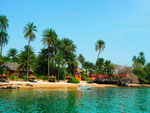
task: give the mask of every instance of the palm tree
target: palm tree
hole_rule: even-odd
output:
[[[0,53],[0,66],[1,66],[3,59],[3,58]]]
[[[29,52],[30,42],[35,40],[36,36],[34,33],[36,31],[37,31],[36,27],[33,22],[32,23],[28,23],[24,28],[24,32],[23,30],[25,39],[29,40],[28,41],[28,57],[27,70],[27,79],[28,77],[30,68],[29,67]]]
[[[104,59],[102,58],[98,58],[96,62],[96,66],[95,66],[97,70],[99,70],[100,73],[102,73],[104,66]]]
[[[63,38],[61,41],[61,46],[63,54],[63,56],[65,60],[65,77],[66,75],[66,65],[69,64],[70,56],[73,56],[70,54],[73,54],[76,50],[76,46],[73,42],[73,41],[67,38]]]
[[[25,46],[24,47],[24,51],[23,49],[19,55],[18,54],[18,59],[19,65],[18,69],[23,71],[27,71],[27,70],[28,64],[29,66],[32,70],[35,68],[35,64],[34,66],[35,62],[36,56],[35,56],[33,48],[30,48],[32,47],[27,45]],[[29,58],[30,56],[29,60],[31,61],[28,61],[28,50],[30,54]]]
[[[82,66],[82,68],[85,61],[85,59],[82,54],[79,54],[78,58],[77,58],[80,63]]]
[[[105,46],[105,42],[102,40],[98,40],[95,45],[95,50],[99,52],[98,53],[97,60],[98,60],[100,53],[101,52],[104,50]]]
[[[6,34],[7,32],[6,31],[8,27],[9,26],[7,17],[3,15],[1,15],[0,18],[0,30],[1,34],[0,32],[1,36],[0,34],[1,39],[0,44],[1,42],[0,46],[1,44],[1,56],[2,54],[3,41],[4,37],[6,38]],[[7,35],[8,37],[8,34]]]
[[[11,48],[11,50],[10,48],[7,54],[8,57],[11,57],[14,62],[17,58],[17,54],[18,52],[15,48]]]
[[[5,31],[1,32],[3,31],[0,31],[0,36],[2,36],[1,40],[2,39],[1,41],[0,39],[1,50],[2,52],[2,47],[8,44],[8,41],[9,37],[7,32]]]
[[[146,62],[146,60],[143,52],[140,52],[139,55],[138,59],[137,57],[139,64],[140,62],[143,66]]]
[[[56,32],[52,29],[46,28],[48,29],[44,30],[42,35],[43,37],[42,41],[45,47],[46,45],[48,49],[48,76],[50,76],[49,62],[50,58],[49,60],[50,52],[50,48],[54,48],[56,43],[57,37],[57,36]]]

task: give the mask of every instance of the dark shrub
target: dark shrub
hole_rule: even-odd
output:
[[[71,77],[68,82],[71,83],[79,83],[79,82],[75,77]]]

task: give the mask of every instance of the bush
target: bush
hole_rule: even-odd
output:
[[[9,80],[14,80],[15,79],[15,75],[13,74],[12,75],[11,74],[9,78],[11,79]]]
[[[87,78],[85,75],[84,75],[82,75],[82,80],[85,80],[86,82]]]
[[[79,82],[75,77],[71,77],[68,82],[71,83],[79,83]]]
[[[18,82],[19,77],[15,77],[15,81],[16,79]]]
[[[27,75],[23,76],[23,79],[26,81],[27,80],[27,76],[25,76]]]
[[[56,78],[52,78],[48,80],[50,81],[48,82],[56,82]]]
[[[8,75],[8,72],[6,68],[3,68],[1,72],[1,74],[3,74]]]
[[[21,73],[19,76],[19,78],[25,78],[23,77],[27,75],[25,73]]]
[[[44,80],[48,80],[48,76],[41,76],[41,79]]]
[[[86,79],[86,82],[91,83],[94,81],[90,79]]]

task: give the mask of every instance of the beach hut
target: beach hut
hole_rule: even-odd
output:
[[[3,75],[0,75],[0,80],[1,82],[5,82],[7,77],[5,74],[1,74]]]
[[[49,82],[56,82],[56,77],[52,75],[53,76],[49,76],[48,79]]]
[[[22,69],[18,70],[19,64],[15,62],[8,62],[4,63],[4,64],[0,66],[0,69],[6,68],[8,70],[9,74],[10,75],[15,74],[17,76],[21,74],[22,73],[26,73],[27,72],[26,68],[24,69]],[[32,74],[33,70],[32,72],[31,68],[29,73]]]
[[[31,75],[29,77],[29,81],[34,82],[35,82],[35,79],[37,79],[37,76]]]
[[[78,68],[75,68],[74,71],[74,76],[77,80],[81,81],[81,74],[82,70]]]

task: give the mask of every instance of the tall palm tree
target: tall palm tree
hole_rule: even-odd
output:
[[[42,35],[43,37],[42,41],[45,47],[46,45],[48,49],[48,76],[50,76],[49,62],[50,58],[49,60],[50,54],[50,48],[51,48],[55,47],[57,36],[56,32],[52,29],[46,28],[48,29],[44,30]]]
[[[23,30],[25,39],[29,40],[28,41],[28,57],[27,70],[27,79],[28,77],[30,68],[29,65],[29,52],[30,42],[35,40],[36,38],[36,34],[35,36],[34,32],[37,31],[36,27],[32,21],[32,23],[28,23],[24,28],[24,32]]]
[[[3,58],[0,53],[0,66],[1,66],[3,59]]]
[[[18,56],[19,67],[18,68],[19,70],[26,71],[28,66],[28,50],[30,54],[30,56],[29,61],[30,59],[29,63],[29,66],[33,71],[35,67],[34,63],[35,64],[36,57],[34,53],[34,49],[30,46],[29,48],[27,44],[25,47],[24,45],[24,50],[22,50],[20,54]]]
[[[73,54],[76,50],[76,46],[73,42],[73,41],[67,38],[63,38],[61,41],[61,46],[63,54],[63,56],[65,60],[65,77],[66,75],[66,68],[67,62],[69,65],[69,62],[71,54]]]
[[[7,17],[3,15],[0,15],[0,28],[1,36],[0,34],[1,42],[0,40],[1,45],[0,43],[1,47],[1,56],[2,54],[3,40],[5,36],[6,38],[6,31],[8,27],[9,26]],[[7,34],[7,36],[8,36],[8,35]]]
[[[15,48],[11,48],[11,50],[10,48],[7,54],[8,57],[11,57],[14,62],[17,58],[17,54],[18,52]]]
[[[105,42],[102,40],[98,40],[95,45],[95,50],[99,52],[98,53],[97,60],[98,60],[100,53],[101,52],[104,50],[105,46]]]
[[[1,50],[1,54],[2,52],[2,47],[8,44],[8,41],[9,37],[7,32],[5,31],[1,32],[3,31],[0,31],[0,36],[2,36],[1,40],[2,39],[1,41],[0,39]]]
[[[85,61],[85,59],[83,55],[81,54],[79,54],[78,58],[77,58],[80,63],[82,66],[82,68]]]

